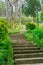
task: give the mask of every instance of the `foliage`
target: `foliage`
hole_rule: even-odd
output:
[[[14,28],[15,29],[10,29],[9,32],[9,34],[16,34],[20,32],[19,30]]]
[[[26,29],[28,30],[32,30],[36,28],[35,24],[31,22],[28,22],[26,25]]]
[[[24,24],[28,22],[33,22],[33,17],[29,16],[28,17],[24,16],[22,16],[21,19],[22,23]]]
[[[14,27],[9,29],[9,34],[14,33],[12,34],[17,34],[21,32],[25,31],[26,27],[25,29],[25,25],[21,24],[22,25],[18,24],[17,25],[15,23],[14,25]],[[16,26],[15,28],[15,24]]]
[[[41,29],[36,29],[32,31],[33,37],[35,35],[41,40],[43,37],[43,30]]]
[[[43,29],[43,23],[39,23],[39,28],[42,29]]]
[[[30,31],[26,31],[25,33],[24,31],[24,35],[27,40],[32,42],[33,37]]]
[[[13,60],[13,55],[12,48],[10,40],[8,31],[8,27],[5,20],[0,19],[0,65],[12,65],[13,63],[12,64]]]
[[[10,25],[7,19],[3,17],[0,17],[0,21],[7,26],[8,29],[10,26]]]
[[[41,47],[43,47],[43,29],[34,29],[34,30],[27,32],[24,33],[24,35],[26,38],[28,40]]]
[[[32,40],[40,46],[43,47],[42,38],[43,40],[43,30],[41,29],[37,29],[32,32],[33,36],[33,37],[34,40]]]
[[[41,10],[40,15],[40,22],[43,22],[43,12]]]
[[[23,9],[23,13],[27,16],[32,15],[30,16],[36,17],[38,11],[40,11],[41,7],[40,2],[37,0],[25,0],[25,4],[23,4],[22,9]]]

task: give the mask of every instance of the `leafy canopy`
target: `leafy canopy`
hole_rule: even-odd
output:
[[[25,0],[25,2],[22,7],[22,12],[27,16],[32,15],[30,16],[36,17],[37,13],[37,12],[41,10],[41,6],[39,0]]]

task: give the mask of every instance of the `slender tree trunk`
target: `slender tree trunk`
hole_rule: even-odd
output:
[[[6,18],[8,18],[8,0],[4,0],[6,1]]]
[[[21,18],[22,16],[22,0],[18,0],[20,1],[20,25],[22,22]]]
[[[17,19],[18,17],[18,2],[16,2],[15,5],[15,15]]]
[[[11,7],[11,18],[13,21],[13,4]]]
[[[2,1],[2,18],[4,15],[4,5]]]

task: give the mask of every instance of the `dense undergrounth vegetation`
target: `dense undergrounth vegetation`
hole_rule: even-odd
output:
[[[0,65],[13,65],[13,52],[12,47],[9,36],[8,30],[8,26],[6,20],[2,19],[0,19]]]
[[[26,24],[27,31],[25,32],[24,33],[25,38],[30,41],[39,46],[43,48],[43,28],[41,26],[40,28],[41,23],[40,25],[39,23],[39,28],[35,28],[35,24],[34,26],[32,22],[32,25],[28,24],[27,26]],[[28,28],[27,29],[27,27],[28,27]]]

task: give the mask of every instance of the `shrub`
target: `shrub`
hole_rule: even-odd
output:
[[[39,28],[42,29],[43,29],[43,23],[39,23]]]
[[[13,56],[12,47],[10,41],[8,30],[8,27],[5,20],[0,19],[0,65],[13,65],[12,60],[13,62]]]
[[[43,12],[41,10],[40,17],[40,22],[43,22]]]
[[[34,29],[32,33],[35,37],[35,35],[39,38],[37,39],[42,39],[43,37],[43,30],[41,29],[35,29],[35,31]]]
[[[29,23],[29,21],[26,25],[26,29],[28,30],[32,30],[36,28],[35,24],[33,23]]]
[[[0,23],[2,23],[6,25],[8,29],[11,27],[10,23],[8,22],[6,18],[0,18]]]
[[[42,44],[43,39],[42,41],[43,37],[43,30],[41,29],[36,29],[32,31],[33,39],[34,42],[38,44],[37,45],[41,46],[42,48],[43,46],[43,42]]]
[[[29,32],[25,32],[24,35],[25,37],[28,41],[32,41],[33,39],[33,34],[32,36],[31,32],[27,31]]]
[[[24,33],[25,36],[27,40],[28,40],[41,47],[43,47],[43,29],[34,29],[34,30],[27,32]]]

